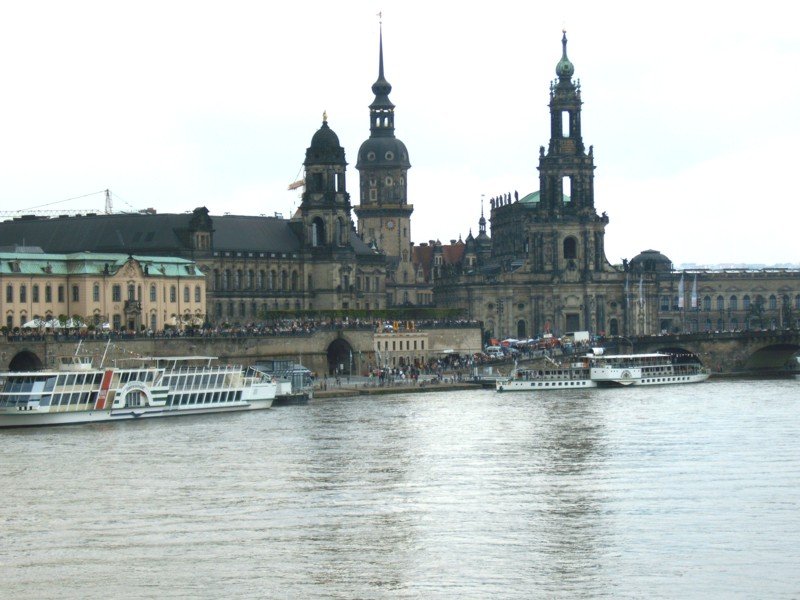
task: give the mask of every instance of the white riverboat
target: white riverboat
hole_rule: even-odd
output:
[[[663,353],[608,355],[596,351],[567,364],[561,365],[554,362],[550,365],[535,369],[519,370],[515,369],[508,378],[497,381],[495,387],[498,392],[540,390],[576,389],[601,387],[681,384],[702,382],[709,378],[709,371],[697,363],[689,363],[677,362],[674,355]]]
[[[266,374],[238,366],[217,364],[215,357],[190,356],[137,359],[137,366],[113,367],[94,367],[90,356],[61,357],[57,369],[26,372],[6,372],[0,374],[0,428],[118,421],[122,420],[265,409],[271,406],[276,394],[277,384]]]

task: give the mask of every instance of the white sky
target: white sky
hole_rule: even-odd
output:
[[[348,186],[354,205],[358,196],[357,149],[369,134],[368,108],[378,63],[378,11],[383,11],[385,74],[393,88],[397,136],[407,144],[412,164],[408,179],[413,241],[448,240],[476,232],[481,200],[506,192],[525,194],[538,189],[538,147],[549,142],[548,88],[561,52],[561,28],[567,28],[569,54],[582,85],[584,143],[595,146],[595,208],[612,219],[606,231],[607,258],[614,264],[652,247],[676,263],[797,263],[799,217],[794,158],[800,137],[800,40],[792,2],[768,0],[756,3],[678,2],[440,2],[357,1],[351,2],[87,2],[7,2],[0,23],[3,89],[0,99],[0,211],[24,211],[110,187],[117,211],[154,207],[160,212],[184,212],[205,204],[213,214],[292,214],[300,198],[286,186],[300,176],[306,149],[325,109],[349,159]],[[53,205],[47,209],[104,209],[102,194]]]

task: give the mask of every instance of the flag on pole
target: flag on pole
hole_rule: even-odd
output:
[[[698,308],[697,299],[698,301],[697,294],[697,277],[695,273],[693,284],[691,296],[691,308]]]
[[[685,303],[684,277],[682,273],[679,283],[678,290],[678,308],[683,310]]]

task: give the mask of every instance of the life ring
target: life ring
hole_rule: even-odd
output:
[[[629,371],[626,370],[622,372],[621,376],[623,379],[627,379],[631,378],[631,375]]]

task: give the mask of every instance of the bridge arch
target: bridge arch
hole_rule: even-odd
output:
[[[794,355],[800,352],[800,345],[792,343],[774,343],[760,348],[751,353],[747,358],[744,365],[745,370],[762,371],[767,370],[771,371],[775,370],[779,370],[787,367],[796,368],[792,361],[794,360]]]
[[[327,350],[328,374],[348,374],[355,373],[355,363],[353,347],[346,339],[339,337],[330,343]]]
[[[668,346],[666,347],[659,347],[657,352],[673,355],[677,363],[686,363],[690,364],[695,363],[702,364],[702,361],[696,352],[684,347],[678,346]]]
[[[9,370],[14,372],[29,371],[35,371],[43,369],[43,363],[36,353],[29,350],[22,350],[15,355],[11,360],[9,364]]]

